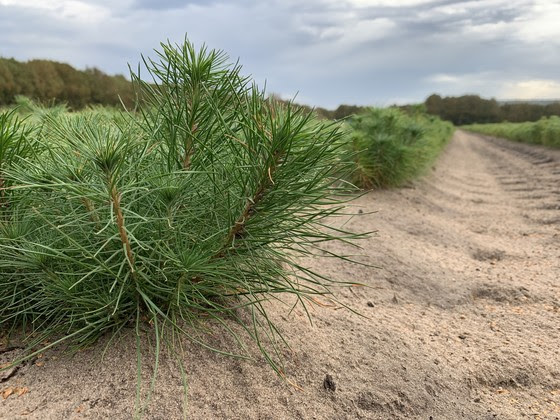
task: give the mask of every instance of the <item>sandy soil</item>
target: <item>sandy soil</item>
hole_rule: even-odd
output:
[[[287,373],[303,390],[282,383],[261,360],[238,360],[220,356],[187,343],[185,361],[188,378],[188,417],[195,419],[356,419],[461,419],[560,419],[560,152],[458,132],[429,175],[404,189],[369,193],[357,202],[365,211],[346,225],[356,230],[377,230],[378,234],[363,243],[365,258],[378,269],[319,259],[310,264],[339,279],[365,283],[371,287],[340,290],[340,300],[365,314],[364,318],[347,311],[316,307],[312,326],[300,310],[288,315],[285,308],[273,303],[271,309],[294,351],[286,353]],[[12,387],[17,393],[0,400],[0,419],[131,418],[135,394],[135,352],[132,337],[127,337],[109,349],[102,363],[98,354],[104,343],[70,357],[54,350],[11,373],[0,374],[0,392]],[[146,418],[161,419],[181,418],[182,406],[182,380],[174,360],[164,354],[156,390]],[[18,351],[2,349],[0,364]],[[228,338],[217,335],[213,339],[227,347]]]

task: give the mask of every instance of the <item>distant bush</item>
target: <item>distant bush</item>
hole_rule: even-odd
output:
[[[465,129],[472,131],[521,142],[545,145],[551,147],[560,147],[560,117],[553,116],[548,118],[543,118],[536,122],[513,123],[508,122],[493,124],[477,124],[464,126]]]
[[[453,133],[453,125],[442,121],[436,117],[427,115],[420,112],[407,112],[394,108],[371,108],[359,114],[348,120],[349,132],[349,141],[348,150],[353,156],[355,167],[351,181],[362,188],[373,188],[396,186],[420,174],[438,155]]]

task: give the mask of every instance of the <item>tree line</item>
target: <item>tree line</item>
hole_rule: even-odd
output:
[[[64,103],[72,109],[80,109],[88,105],[98,105],[119,106],[121,101],[128,107],[134,106],[134,92],[131,82],[121,75],[111,76],[96,68],[88,68],[84,71],[78,70],[67,64],[49,60],[32,60],[25,62],[20,62],[14,59],[0,58],[0,106],[4,106],[14,104],[16,96],[22,95],[44,104],[57,104]],[[333,111],[321,107],[313,109],[320,117],[334,120],[338,120],[363,111],[365,107],[342,104]],[[311,112],[312,107],[301,105]]]
[[[468,95],[457,97],[442,97],[434,93],[426,99],[425,106],[428,113],[436,115],[445,120],[453,122],[456,125],[461,125],[477,123],[492,123],[505,121],[516,122],[537,121],[543,117],[560,116],[560,102],[553,102],[545,104],[540,104],[525,102],[505,103],[501,103],[493,99],[485,99],[475,95]]]
[[[87,105],[99,104],[112,106],[119,105],[121,101],[127,106],[132,106],[134,102],[134,94],[131,82],[121,75],[111,76],[96,68],[89,68],[83,71],[78,70],[67,64],[48,60],[32,60],[25,62],[20,62],[14,59],[0,58],[0,106],[14,104],[16,96],[22,95],[47,104],[65,103],[72,109],[80,109]]]
[[[89,105],[120,106],[121,101],[128,107],[132,107],[135,101],[132,83],[121,75],[110,76],[96,68],[88,68],[84,71],[78,70],[67,64],[49,60],[32,60],[25,62],[20,62],[14,59],[0,58],[0,107],[15,103],[16,96],[23,95],[44,104],[53,104],[64,103],[72,109],[79,109]],[[478,123],[490,123],[506,121],[515,122],[534,121],[554,115],[560,116],[560,102],[544,104],[526,103],[500,103],[494,99],[485,99],[475,95],[468,95],[457,97],[442,97],[434,93],[425,100],[424,105],[427,112],[458,125]],[[313,109],[320,117],[333,120],[339,120],[364,111],[366,107],[344,104],[333,110],[318,107]],[[310,111],[312,107],[302,106]]]
[[[303,109],[308,113],[314,112],[318,117],[322,119],[339,120],[343,119],[352,115],[358,114],[368,109],[368,107],[353,105],[349,105],[345,104],[339,105],[336,109],[332,110],[320,107],[312,107],[307,105],[295,104],[299,107]],[[278,95],[272,93],[269,97],[274,100],[280,102],[287,103],[291,101],[283,99]]]

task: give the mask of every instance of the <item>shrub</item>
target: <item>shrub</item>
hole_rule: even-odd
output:
[[[520,142],[536,144],[540,144],[551,147],[560,147],[560,117],[555,116],[547,117],[543,118],[536,122],[529,122],[515,123],[507,122],[492,124],[475,124],[463,127],[467,130],[504,138]]]
[[[90,345],[104,334],[114,334],[127,326],[134,326],[139,337],[141,325],[148,325],[158,344],[164,331],[170,328],[210,348],[199,332],[202,318],[220,323],[241,343],[243,339],[224,320],[234,319],[259,346],[267,362],[282,375],[278,344],[282,341],[262,302],[271,297],[305,305],[328,293],[333,282],[300,265],[298,256],[313,254],[324,241],[353,239],[360,236],[324,226],[325,218],[339,215],[350,198],[348,185],[337,181],[347,166],[341,158],[342,134],[337,125],[318,121],[295,106],[265,99],[264,93],[240,74],[240,66],[229,64],[224,53],[203,48],[198,51],[187,41],[182,45],[163,44],[157,60],[144,60],[153,80],[149,84],[133,73],[141,114],[108,115],[94,112],[46,114],[39,131],[32,136],[13,120],[14,114],[3,114],[8,132],[18,133],[6,142],[13,152],[6,161],[2,174],[7,186],[0,224],[0,328],[27,328],[28,357],[48,338],[52,346],[65,341],[75,347]],[[22,154],[20,144],[30,146]],[[232,349],[213,349],[230,354]]]
[[[450,138],[454,128],[450,123],[444,122],[435,117],[419,113],[408,114],[396,108],[371,108],[355,116],[348,121],[350,139],[348,150],[353,157],[355,164],[355,169],[352,176],[352,182],[364,188],[397,186],[421,173],[436,157]]]

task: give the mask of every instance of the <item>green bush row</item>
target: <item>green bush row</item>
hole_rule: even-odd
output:
[[[408,113],[396,108],[371,108],[362,113],[351,118],[348,122],[349,129],[348,133],[347,150],[355,164],[354,172],[351,179],[354,184],[364,188],[380,188],[397,186],[421,174],[434,160],[451,137],[454,130],[452,123],[442,121],[436,117],[427,115],[421,112],[414,112]]]
[[[490,124],[478,124],[463,126],[467,130],[499,137],[501,137],[520,142],[545,145],[551,147],[560,147],[560,117],[552,116],[547,118],[543,118],[538,121],[534,122],[513,123],[509,122]]]

